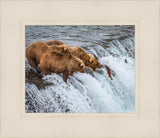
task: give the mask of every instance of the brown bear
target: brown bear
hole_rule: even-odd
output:
[[[70,51],[70,53],[79,58],[82,60],[83,60],[84,63],[87,68],[88,66],[91,70],[95,71],[97,69],[95,68],[100,68],[103,66],[98,62],[99,61],[90,54],[88,54],[80,47],[74,47],[68,46]],[[51,41],[47,41],[46,43],[51,46],[53,46],[57,41],[61,43],[63,43],[63,42],[56,40],[49,40]]]
[[[58,40],[49,40],[51,41],[46,41],[45,44],[50,45],[64,45],[64,43]]]
[[[92,57],[92,55],[91,54],[87,54],[81,47],[69,47],[70,53],[79,58],[84,62],[85,66],[89,68],[93,71],[97,70],[95,69],[97,68],[101,68],[102,66],[98,61],[96,58]]]
[[[67,79],[69,75],[73,75],[73,72],[83,72],[81,73],[85,72],[85,66],[83,62],[84,61],[82,61],[78,58],[74,56],[69,53],[65,54],[59,52],[53,51],[51,52],[47,52],[42,55],[40,59],[40,68],[45,75],[50,75],[51,73],[51,72],[59,74],[57,73],[63,73],[63,79],[66,83],[67,81]]]
[[[27,47],[26,54],[27,59],[29,64],[39,72],[37,68],[37,67],[40,62],[40,58],[45,52],[52,51],[58,51],[64,53],[70,52],[69,51],[68,46],[66,45],[59,45],[49,46],[46,44],[42,42],[38,41],[36,42],[35,42],[31,44]]]

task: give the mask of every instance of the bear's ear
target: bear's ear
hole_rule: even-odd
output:
[[[64,50],[65,53],[67,51],[67,47],[65,45]]]
[[[84,68],[82,67],[84,66],[81,62],[80,67],[80,68]]]
[[[91,54],[87,54],[91,57],[93,56]]]
[[[89,61],[91,63],[93,63],[93,58],[90,58]]]

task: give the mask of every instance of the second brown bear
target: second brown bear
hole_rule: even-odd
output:
[[[42,55],[40,59],[40,68],[42,72],[46,75],[50,75],[51,73],[51,72],[59,74],[57,73],[63,73],[63,79],[66,83],[67,81],[67,79],[69,75],[73,75],[73,72],[80,72],[84,73],[85,71],[85,66],[83,62],[83,61],[78,58],[74,56],[69,53],[64,54],[59,52],[53,51],[55,52],[47,52]]]

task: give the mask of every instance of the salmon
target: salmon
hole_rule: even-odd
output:
[[[105,67],[107,71],[108,77],[112,80],[113,80],[112,75],[111,77],[112,72],[109,67],[105,66]]]

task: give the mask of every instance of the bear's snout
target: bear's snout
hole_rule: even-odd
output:
[[[97,68],[102,68],[102,64],[98,63],[97,64]]]

